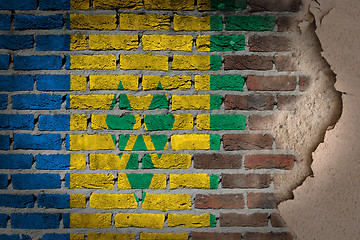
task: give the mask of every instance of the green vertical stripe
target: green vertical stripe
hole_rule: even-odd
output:
[[[217,115],[213,114],[215,115],[210,115],[210,129],[213,130],[244,130],[246,126],[246,117],[243,115]]]
[[[210,134],[210,150],[220,150],[220,135],[212,134]]]
[[[210,214],[210,227],[216,227],[216,216],[212,214]]]
[[[210,78],[210,90],[224,90],[239,91],[243,91],[243,87],[245,83],[245,77],[244,77],[240,75],[211,75]]]
[[[210,178],[210,189],[217,189],[218,187],[219,181],[218,174],[213,174],[215,175],[211,175]]]
[[[222,59],[221,55],[210,55],[210,70],[215,70],[213,71],[219,70],[221,69],[222,63]]]
[[[236,30],[245,31],[270,31],[274,29],[276,18],[272,16],[265,16],[267,17],[259,16],[230,16],[226,17],[226,30],[233,30],[238,31]]]
[[[213,31],[219,31],[223,30],[223,28],[222,17],[220,16],[211,16],[210,19],[210,30]]]
[[[146,154],[142,159],[142,169],[153,169],[155,168],[151,158],[150,154]]]
[[[211,52],[218,51],[239,51],[244,50],[245,42],[245,36],[243,35],[211,35],[210,38],[210,50]]]
[[[213,110],[220,109],[222,102],[222,95],[210,95],[210,110]]]
[[[211,10],[228,10],[232,11],[237,10],[242,10],[246,9],[247,5],[246,0],[211,0]]]

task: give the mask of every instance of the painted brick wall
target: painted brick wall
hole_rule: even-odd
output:
[[[270,128],[274,117],[282,110],[292,110],[288,103],[299,97],[308,85],[308,77],[297,71],[293,64],[291,36],[296,29],[292,18],[301,5],[298,0],[283,5],[279,1],[239,0],[154,0],[38,0],[0,0],[0,106],[1,110],[0,121],[0,239],[257,239],[292,239],[292,235],[285,226],[276,209],[277,201],[273,176],[293,170],[297,157],[292,153],[278,149]]]

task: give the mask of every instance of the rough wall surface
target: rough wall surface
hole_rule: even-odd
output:
[[[324,142],[313,152],[313,162],[311,166],[314,175],[306,179],[304,183],[294,191],[295,199],[280,203],[279,208],[281,214],[288,225],[295,233],[300,240],[314,239],[318,240],[339,239],[358,239],[360,235],[359,180],[360,165],[359,160],[359,119],[360,115],[359,108],[359,77],[360,51],[356,46],[359,37],[360,23],[359,13],[360,4],[357,0],[335,1],[317,0],[319,1],[309,1],[309,11],[314,15],[316,24],[316,32],[322,47],[322,54],[329,64],[336,75],[336,80],[335,88],[342,93],[343,108],[341,117],[333,130],[326,132]]]
[[[2,238],[19,239],[269,239],[293,239],[292,233],[287,229],[276,208],[280,200],[289,197],[289,192],[311,173],[309,169],[311,148],[319,142],[325,129],[337,120],[338,95],[332,87],[334,80],[325,61],[320,56],[311,21],[299,23],[304,18],[299,1],[196,1],[117,1],[113,0],[11,1],[0,0],[0,47],[1,129],[0,192]]]

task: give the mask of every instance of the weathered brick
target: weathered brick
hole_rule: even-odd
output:
[[[120,94],[119,104],[119,108],[121,109],[128,110],[142,110],[163,109],[167,109],[169,108],[169,104],[168,99],[166,94],[150,95],[150,94],[142,96],[135,96],[128,94]]]
[[[240,75],[210,75],[204,74],[206,75],[195,75],[195,90],[198,91],[219,90],[241,91],[243,91],[243,87],[245,82],[245,77]]]
[[[90,74],[89,79],[90,90],[129,90],[134,91],[138,89],[139,83],[139,76],[135,75],[91,75]]]
[[[253,232],[249,232],[244,235],[244,240],[292,240],[293,238],[291,233],[287,232],[273,232],[263,233]]]
[[[10,136],[8,135],[0,135],[0,150],[9,150],[10,148]]]
[[[143,158],[142,159],[142,169],[186,169],[190,167],[192,161],[191,159],[191,155],[189,154],[168,154],[164,153],[166,154],[145,154]]]
[[[32,167],[33,163],[33,155],[29,154],[0,154],[0,169],[29,169]],[[0,117],[1,119],[1,115]]]
[[[268,169],[275,168],[280,169],[289,170],[293,168],[295,159],[294,155],[282,155],[268,154],[265,154],[261,155],[249,155],[245,156],[245,168],[248,169],[264,169],[262,168]]]
[[[115,115],[108,115],[104,114],[98,115],[92,114],[91,117],[91,128],[96,130],[103,129],[125,130],[139,130],[141,127],[141,119],[140,115],[136,114],[137,115],[121,115],[123,116]]]
[[[274,97],[270,95],[263,95],[255,94],[253,95],[226,95],[224,105],[225,103],[225,109],[228,110],[258,110],[262,111],[267,110],[272,110],[274,109],[275,101]]]
[[[296,63],[294,58],[289,56],[276,56],[274,60],[274,62],[275,66],[278,71],[296,71],[298,70],[297,63]]]
[[[92,193],[90,197],[89,204],[91,208],[100,209],[134,209],[138,208],[138,203],[136,198],[134,194],[130,193],[118,194],[108,194],[96,193]]]
[[[223,143],[224,149],[228,151],[237,150],[255,150],[268,149],[272,149],[273,141],[273,136],[269,134],[264,134],[266,135],[260,134],[227,134],[223,136]]]
[[[114,185],[114,176],[111,174],[98,173],[90,174],[74,173],[70,173],[72,174],[67,174],[65,178],[65,186],[71,189],[79,189],[83,188],[88,189],[113,189]]]
[[[311,84],[311,77],[309,76],[300,76],[299,79],[299,90],[302,91],[306,91],[310,88]]]
[[[168,216],[168,226],[171,227],[195,227],[199,228],[204,227],[216,227],[216,219],[214,215],[205,213],[200,215],[192,214],[184,214],[180,215],[173,213],[169,213]]]
[[[142,42],[143,50],[146,51],[156,51],[160,50],[165,51],[190,51],[192,50],[193,40],[193,36],[189,35],[168,35],[162,34],[160,35],[143,35],[142,38]]]
[[[69,14],[68,17],[67,28],[70,29],[74,29],[95,30],[115,30],[117,26],[116,19],[116,15],[95,15],[73,14]]]
[[[43,189],[59,189],[61,186],[61,179],[59,174],[13,174],[11,178],[11,180],[14,189],[22,190]]]
[[[16,195],[4,194],[0,194],[0,205],[1,207],[18,208],[33,208],[36,200],[34,195],[29,195],[31,194],[25,195]]]
[[[229,155],[213,153],[214,154],[196,154],[194,157],[194,168],[201,169],[240,169],[242,165],[242,155],[237,154],[235,155]]]
[[[244,208],[244,199],[243,194],[211,194],[207,195],[201,194],[197,194],[195,198],[195,208],[204,209],[240,209]]]
[[[5,109],[7,108],[8,100],[8,95],[6,94],[0,94],[0,109]]]
[[[279,203],[279,198],[278,200],[274,193],[248,193],[247,198],[248,209],[249,208],[255,208],[268,209],[272,209],[276,208],[278,203]]]
[[[175,32],[176,31],[218,31],[222,30],[222,17],[220,16],[211,16],[197,17],[185,15],[181,15],[175,14],[174,17],[174,21],[173,23]]]
[[[112,223],[112,213],[66,213],[67,216],[63,216],[64,228],[110,228]]]
[[[184,75],[178,76],[165,76],[147,75],[143,75],[142,80],[142,84],[143,90],[147,91],[148,90],[190,90],[191,86],[191,76]]]
[[[273,115],[252,115],[247,119],[249,119],[248,124],[250,130],[271,130],[274,126],[275,116]]]
[[[291,38],[284,36],[275,36],[269,35],[265,36],[255,35],[251,35],[249,38],[249,43],[250,51],[255,52],[284,52],[292,50]]]
[[[270,217],[270,221],[272,226],[275,227],[286,227],[286,224],[284,220],[279,213],[272,213]]]
[[[60,70],[62,66],[62,60],[63,62],[62,56],[54,55],[43,55],[39,56],[14,56],[14,69],[17,70]]]
[[[248,214],[228,213],[220,213],[220,226],[223,227],[264,227],[268,225],[268,214],[264,213],[257,213],[246,215]]]
[[[227,16],[226,19],[226,30],[233,31],[272,31],[274,28],[276,20],[276,18],[272,16]]]
[[[233,115],[213,114],[201,114],[196,116],[196,125],[198,130],[244,130],[246,126],[246,117],[243,115]]]
[[[283,110],[290,111],[295,110],[299,107],[301,107],[298,104],[301,97],[302,96],[288,95],[278,95],[277,98],[277,107],[279,110]]]
[[[147,53],[149,54],[142,54],[124,55],[120,55],[120,69],[129,70],[151,70],[168,71],[168,56],[164,55],[154,55],[151,53]]]
[[[222,174],[222,187],[225,188],[267,188],[270,186],[271,180],[271,176],[266,174]]]
[[[137,35],[89,35],[89,49],[92,50],[106,50],[104,51],[113,50],[136,50],[138,47],[139,42],[138,37]]]
[[[116,95],[112,94],[105,94],[83,95],[78,95],[68,94],[67,97],[66,108],[69,109],[77,109],[81,110],[88,109],[109,110],[113,109],[114,106],[116,102]]]
[[[86,50],[87,48],[87,42],[86,35],[80,34],[73,34],[75,35],[70,35],[70,49],[71,51],[80,50]]]
[[[193,10],[194,8],[194,0],[173,1],[171,1],[173,0],[145,0],[144,3],[146,9],[149,10],[171,10],[176,11]]]
[[[37,7],[37,1],[35,0],[14,0],[10,1],[2,0],[4,1],[0,1],[0,9],[3,10],[35,10]]]
[[[269,0],[247,0],[248,5],[251,7],[251,11],[261,11],[282,12],[287,12],[285,11],[291,12],[295,12],[299,10],[301,2],[300,0],[287,1]]]
[[[37,90],[42,91],[82,91],[86,90],[87,80],[85,76],[81,75],[46,75],[38,74],[40,75],[36,75],[36,84]]]
[[[41,208],[50,209],[48,208],[65,209],[70,208],[70,195],[68,194],[47,194],[41,193],[43,194],[38,195],[37,199],[38,207]]]
[[[165,215],[161,214],[156,214],[144,213],[140,214],[134,213],[119,213],[115,215],[114,219],[115,223],[115,227],[120,228],[138,227],[139,228],[147,228],[162,229],[165,221]]]
[[[0,14],[0,30],[9,30],[11,25],[11,15],[7,14]]]
[[[14,229],[57,229],[59,228],[60,220],[60,214],[37,213],[12,213],[10,219],[11,217],[11,228]]]
[[[237,240],[241,239],[242,234],[240,233],[226,233],[208,232],[191,232],[192,239],[195,240]]]
[[[104,170],[126,169],[137,169],[138,167],[138,156],[137,154],[129,153],[122,153],[118,155],[117,154],[109,153],[95,153],[89,155],[89,166],[91,170],[103,169]]]
[[[298,21],[292,17],[279,17],[277,20],[278,31],[281,32],[287,32],[285,31],[294,32],[299,31],[299,26],[298,28],[299,21]]]
[[[94,10],[95,9],[100,9],[113,10],[124,9],[129,10],[133,10],[137,9],[142,8],[143,4],[142,5],[142,0],[120,0],[122,1],[114,0],[94,0],[93,3]]]
[[[170,189],[185,188],[189,188],[210,189],[217,189],[218,187],[218,176],[217,174],[213,175],[210,175],[203,173],[194,174],[196,173],[192,174],[170,174],[169,179]]]
[[[247,4],[246,1],[247,0],[198,0],[197,3],[198,10],[201,11],[213,10],[238,11],[246,9]]]
[[[75,134],[71,135],[67,135],[65,141],[66,139],[66,149],[71,151],[92,150],[110,150],[115,148],[115,137],[114,135],[106,134]]]
[[[26,15],[22,14],[24,15],[15,15],[14,24],[15,22],[15,29],[19,30],[32,29],[42,29],[46,30],[55,29],[61,29],[63,26],[63,16],[60,14],[56,15],[40,16],[30,15]]]
[[[171,144],[172,150],[176,151],[181,150],[219,150],[220,148],[220,135],[210,134],[183,134],[181,135],[172,135],[171,138]]]
[[[207,94],[205,95],[172,95],[172,110],[211,110],[220,109],[220,107],[222,103],[222,95],[211,95]]]
[[[157,194],[143,193],[142,200],[142,208],[144,209],[148,209],[164,211],[179,210],[190,210],[191,208],[191,198],[190,200],[191,195],[185,194]]]
[[[0,114],[0,129],[3,130],[33,130],[34,128],[34,115],[30,114]]]
[[[0,36],[0,48],[3,49],[17,50],[24,49],[28,49],[33,47],[34,43],[33,36],[29,35],[9,35],[5,34]]]
[[[243,35],[199,35],[196,40],[196,44],[198,52],[205,52],[226,51],[239,51],[244,50],[245,42],[245,36]]]
[[[247,55],[229,55],[224,57],[224,62],[225,70],[272,70],[273,68],[273,57],[271,56],[248,55]]]
[[[248,90],[253,91],[294,91],[296,88],[297,83],[296,76],[259,76],[251,75],[247,77],[247,81],[246,84],[248,88]]]
[[[144,232],[140,233],[140,240],[152,240],[156,239],[169,240],[187,240],[188,238],[188,234],[184,232],[182,233],[151,233]]]
[[[122,151],[146,151],[163,150],[167,150],[168,148],[168,137],[165,135],[133,135],[125,134],[119,136],[119,149]]]
[[[14,134],[14,149],[21,149],[30,150],[28,149],[37,150],[61,150],[62,141],[61,136],[60,134],[49,134],[35,135],[25,134],[17,133],[19,134]]]
[[[170,17],[166,15],[150,14],[145,15],[135,14],[129,14],[121,13],[120,16],[120,29],[123,30],[169,30],[170,28]]]
[[[154,174],[150,173],[136,174],[132,174],[118,173],[118,188],[121,189],[165,189],[166,187],[166,174]]]
[[[116,57],[113,55],[110,54],[106,55],[68,55],[66,58],[66,69],[72,70],[73,69],[80,69],[78,70],[89,69],[110,70],[115,70],[116,68]]]
[[[193,116],[192,114],[166,114],[164,115],[146,115],[144,116],[144,120],[145,130],[150,131],[172,130],[192,130],[194,125]]]
[[[118,239],[133,239],[136,237],[136,233],[106,233],[92,232],[88,232],[87,237],[88,240],[99,240]],[[83,240],[85,239],[85,235],[84,238],[74,239],[75,240]],[[74,238],[69,238],[72,239]]]
[[[222,63],[221,56],[219,55],[175,55],[173,56],[172,69],[175,70],[197,70],[201,71],[210,70],[220,70]]]

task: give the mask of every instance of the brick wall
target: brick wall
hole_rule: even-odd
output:
[[[292,33],[296,30],[293,19],[301,4],[295,0],[288,5],[278,1],[240,0],[199,0],[165,1],[155,0],[60,0],[0,0],[0,109],[0,170],[0,239],[260,239],[292,240],[292,235],[285,226],[276,209],[277,201],[273,179],[274,175],[286,173],[295,167],[296,155],[277,148],[273,134],[270,130],[276,116],[282,110],[292,110],[291,102],[296,100],[308,86],[309,78],[297,70],[292,55]]]

